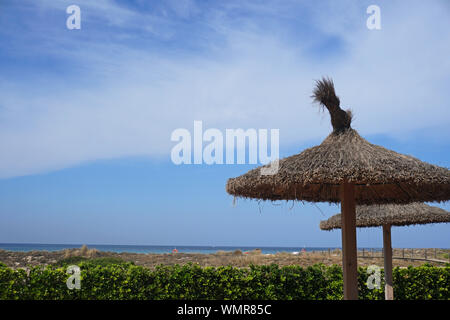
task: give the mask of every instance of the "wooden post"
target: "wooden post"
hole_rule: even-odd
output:
[[[384,262],[385,284],[385,300],[393,300],[393,287],[392,266],[392,258],[391,235],[391,225],[383,225],[383,242]]]
[[[356,220],[355,197],[355,185],[345,182],[340,186],[341,198],[341,209],[342,217],[341,221],[342,245],[344,292],[344,300],[358,300],[357,265],[357,255],[356,232]]]
[[[434,248],[434,258],[437,259],[437,250],[438,249]]]
[[[405,256],[404,252],[405,254],[405,250],[403,247],[402,252],[402,258],[406,257]]]
[[[424,255],[426,261],[427,259],[427,252],[425,248],[424,250]]]

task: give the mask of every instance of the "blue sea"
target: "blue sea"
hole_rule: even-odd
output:
[[[86,244],[90,250],[94,248],[100,251],[139,253],[171,253],[175,248],[181,253],[198,253],[205,254],[214,253],[220,250],[229,251],[240,250],[244,252],[253,250],[258,248],[265,254],[273,254],[279,252],[299,252],[303,250],[310,251],[327,251],[336,249],[336,247],[262,247],[240,246],[179,246],[173,245],[169,246],[157,245],[112,245],[90,244]],[[12,251],[57,251],[65,249],[80,248],[83,244],[44,244],[0,243],[0,249]],[[376,251],[382,250],[379,248],[364,248]]]

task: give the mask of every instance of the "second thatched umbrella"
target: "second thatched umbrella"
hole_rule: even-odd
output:
[[[391,233],[391,226],[402,226],[437,223],[446,223],[450,222],[450,212],[440,208],[420,203],[413,203],[406,205],[371,205],[373,206],[364,205],[356,207],[356,227],[383,227],[383,242],[384,260],[385,282],[385,296],[386,300],[393,300],[392,256]],[[326,220],[320,222],[320,229],[324,230],[341,229],[341,214],[337,214]]]
[[[356,235],[356,221],[355,204],[377,204],[446,201],[450,199],[450,170],[423,162],[413,157],[400,154],[370,143],[361,137],[351,126],[351,112],[340,109],[340,101],[335,92],[333,82],[327,78],[317,82],[313,96],[315,100],[328,109],[334,131],[319,145],[308,149],[296,155],[279,160],[278,167],[271,175],[266,172],[272,165],[256,168],[241,176],[229,179],[225,188],[229,194],[239,197],[269,200],[303,200],[317,202],[341,203],[342,218],[342,235],[344,294],[344,299],[357,299],[358,294],[357,279]]]

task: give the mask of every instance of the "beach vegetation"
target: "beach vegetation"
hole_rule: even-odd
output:
[[[48,299],[52,300],[67,299],[104,299],[109,300],[124,299],[128,300],[143,299],[155,300],[168,299],[190,299],[205,300],[209,299],[230,300],[338,300],[342,299],[343,283],[342,268],[337,265],[327,266],[320,264],[304,267],[294,265],[281,267],[275,264],[267,265],[252,265],[247,268],[237,268],[232,266],[204,267],[194,264],[165,266],[161,265],[153,269],[137,266],[130,263],[106,263],[112,261],[100,260],[96,262],[81,260],[78,265],[80,269],[80,289],[69,289],[66,284],[69,275],[65,266],[50,265],[45,267],[37,266],[27,269],[13,269],[0,264],[0,299]],[[426,264],[420,267],[394,268],[393,272],[395,299],[407,300],[418,299],[433,299],[450,300],[450,263],[444,267],[437,267]],[[381,288],[370,290],[366,284],[368,275],[366,267],[359,267],[358,272],[359,299],[384,300],[384,283],[382,279]]]

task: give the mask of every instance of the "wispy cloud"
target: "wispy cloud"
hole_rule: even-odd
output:
[[[450,11],[444,2],[382,3],[382,31],[369,31],[365,26],[367,4],[327,2],[316,5],[293,1],[281,2],[227,1],[211,4],[189,1],[148,2],[138,1],[125,5],[109,1],[78,1],[82,11],[82,31],[65,30],[65,1],[32,1],[28,7],[9,4],[0,15],[1,37],[10,44],[1,54],[7,58],[0,66],[6,70],[0,77],[0,178],[58,169],[93,160],[137,155],[168,156],[171,147],[170,132],[179,127],[191,127],[194,120],[203,120],[206,126],[222,128],[280,128],[282,146],[291,145],[324,136],[329,129],[328,121],[321,121],[309,98],[314,79],[326,74],[334,78],[343,106],[352,108],[356,115],[355,127],[364,134],[401,134],[417,129],[436,126],[449,127],[450,43]],[[30,21],[28,15],[35,10],[41,12],[38,18]],[[448,139],[449,129],[442,129]]]

